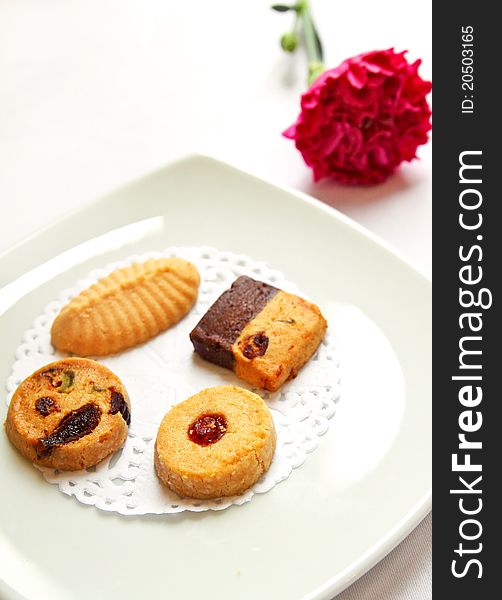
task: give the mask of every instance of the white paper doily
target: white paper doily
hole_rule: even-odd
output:
[[[102,509],[131,515],[173,513],[184,511],[221,510],[233,504],[242,504],[250,500],[255,493],[263,493],[288,477],[292,470],[303,463],[307,454],[318,446],[318,437],[327,431],[329,419],[333,417],[339,396],[339,362],[330,328],[317,352],[295,379],[285,384],[278,392],[270,393],[252,387],[237,378],[232,372],[206,362],[193,352],[189,333],[214,301],[242,274],[267,282],[292,293],[300,293],[295,285],[285,280],[281,273],[248,257],[205,247],[172,247],[165,251],[133,256],[92,272],[72,288],[64,291],[57,300],[48,304],[43,314],[36,318],[16,351],[16,359],[7,382],[8,403],[20,382],[38,368],[64,356],[53,348],[50,339],[50,328],[55,317],[66,303],[77,294],[114,270],[132,263],[162,256],[178,256],[195,263],[202,278],[197,303],[190,313],[174,327],[144,344],[116,355],[99,359],[121,378],[131,398],[131,423],[127,440],[123,448],[96,466],[84,471],[68,472],[40,468],[46,480],[57,485],[62,492],[76,497],[79,501]],[[153,463],[153,452],[157,429],[164,415],[172,406],[205,388],[224,384],[239,385],[260,394],[271,410],[277,433],[277,447],[270,470],[251,488],[242,495],[207,501],[179,497],[161,484],[155,474]]]

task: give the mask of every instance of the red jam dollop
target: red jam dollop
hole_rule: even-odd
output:
[[[201,446],[207,446],[215,443],[223,437],[227,430],[227,423],[224,416],[220,414],[206,414],[197,418],[188,428],[188,438],[193,442]]]

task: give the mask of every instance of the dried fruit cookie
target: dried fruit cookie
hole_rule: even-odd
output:
[[[235,386],[219,386],[204,390],[177,405],[168,412],[161,423],[156,440],[154,460],[157,473],[163,483],[182,496],[204,499],[241,494],[255,483],[270,467],[276,444],[276,435],[271,414],[261,397],[251,392]]]
[[[135,264],[116,270],[81,293],[62,309],[52,325],[51,334],[52,343],[57,349],[83,356],[102,356],[118,352],[146,341],[175,324],[189,312],[196,301],[200,279],[198,271],[194,265],[179,258],[158,258]]]
[[[130,407],[128,395],[120,379],[105,366],[93,360],[73,357],[57,361],[41,368],[27,378],[18,386],[11,400],[5,424],[7,436],[15,447],[27,458],[38,465],[65,470],[85,469],[96,464],[122,446],[126,439],[130,420]]]

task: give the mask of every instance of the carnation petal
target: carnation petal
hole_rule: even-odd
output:
[[[364,68],[356,64],[352,64],[347,72],[347,79],[351,85],[355,88],[359,90],[363,88],[366,84],[368,79],[367,72]]]
[[[289,139],[295,139],[296,135],[296,124],[294,124],[282,132],[283,136]]]

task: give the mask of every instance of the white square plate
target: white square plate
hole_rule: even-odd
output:
[[[127,518],[82,505],[43,481],[42,476],[10,446],[4,434],[0,434],[0,594],[1,598],[58,599],[133,599],[154,597],[213,600],[270,598],[275,600],[330,599],[376,563],[418,524],[430,508],[431,460],[431,284],[376,238],[334,210],[302,194],[283,189],[206,157],[193,157],[167,167],[125,187],[51,226],[0,257],[0,332],[0,381],[7,379],[21,335],[50,300],[92,269],[129,255],[171,246],[206,245],[249,255],[272,264],[323,307],[357,307],[386,341],[398,368],[380,367],[380,355],[372,362],[372,343],[360,329],[354,331],[339,318],[342,365],[342,398],[328,433],[320,439],[319,448],[284,482],[246,504],[218,512]],[[363,352],[371,368],[359,372],[355,360]],[[0,414],[3,423],[6,407],[1,401]]]

